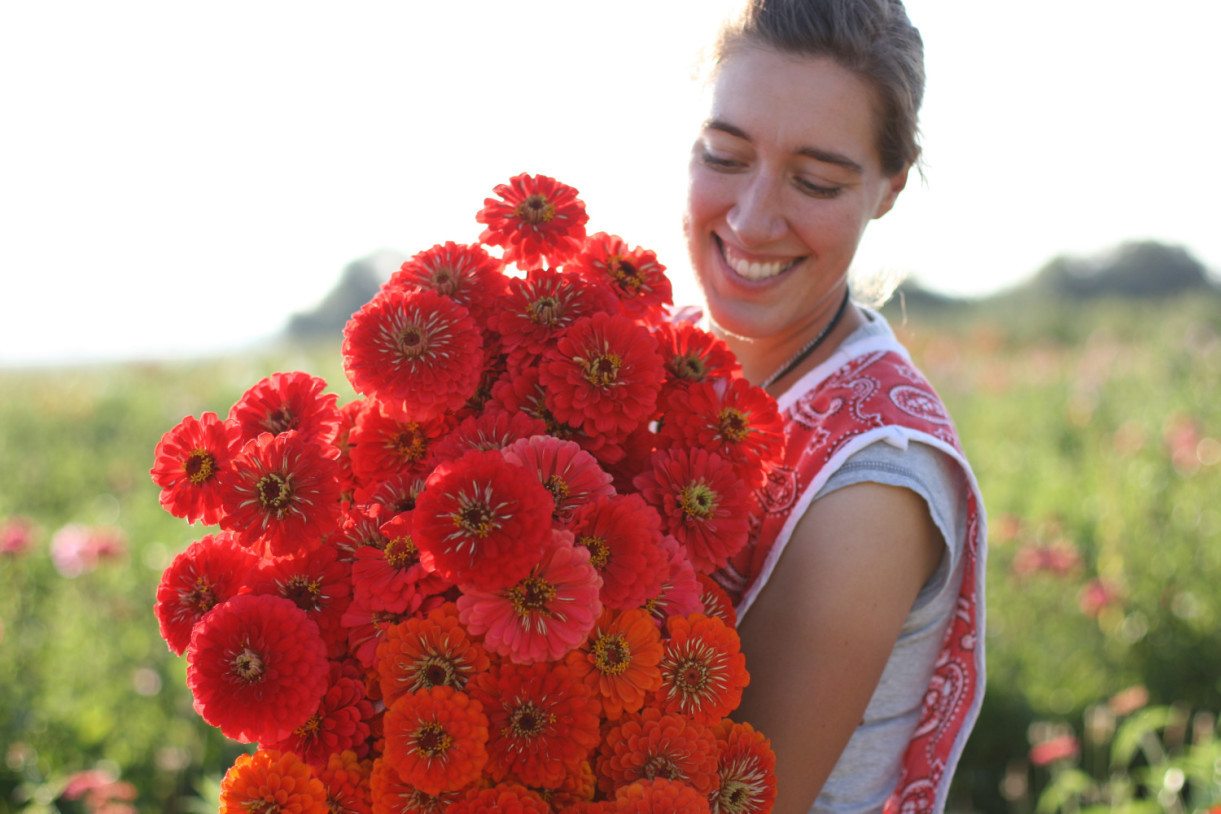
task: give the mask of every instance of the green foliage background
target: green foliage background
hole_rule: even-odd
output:
[[[1221,301],[1211,294],[1163,301],[994,302],[889,315],[956,418],[965,447],[977,470],[990,515],[988,697],[955,784],[955,805],[973,810],[1030,811],[1051,770],[1030,764],[1029,747],[1051,723],[1083,734],[1082,718],[1124,688],[1143,684],[1153,703],[1197,711],[1221,711],[1221,406]],[[66,777],[82,769],[106,767],[137,787],[140,811],[192,811],[243,747],[227,742],[197,718],[185,685],[184,662],[167,651],[150,610],[160,573],[173,556],[208,529],[188,526],[160,510],[148,473],[156,440],[186,414],[224,413],[249,385],[273,371],[300,369],[325,377],[344,402],[352,396],[342,375],[337,344],[321,343],[306,349],[280,348],[228,360],[0,372],[0,523],[12,516],[29,517],[37,526],[34,550],[0,560],[0,812],[72,810],[58,796]],[[126,556],[70,580],[56,572],[48,553],[51,535],[67,522],[118,527],[129,542]],[[1083,590],[1094,579],[1110,585],[1112,600],[1089,614],[1082,610]],[[1046,549],[1072,553],[1063,569],[1029,566]]]

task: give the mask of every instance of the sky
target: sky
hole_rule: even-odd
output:
[[[0,3],[0,367],[202,355],[237,350],[278,332],[291,314],[312,308],[333,286],[345,265],[363,256],[404,257],[446,240],[473,242],[480,232],[474,216],[494,186],[521,172],[549,174],[579,189],[596,229],[656,251],[674,280],[677,299],[694,302],[681,230],[687,156],[700,119],[702,90],[692,75],[730,0],[367,2],[349,4],[295,3],[58,2]],[[1057,254],[1091,255],[1128,240],[1155,239],[1183,245],[1214,272],[1221,271],[1217,160],[1220,3],[1210,0],[1144,2],[1085,0],[907,0],[908,11],[925,39],[928,84],[922,118],[924,168],[889,215],[870,226],[855,263],[860,273],[907,274],[934,290],[968,297],[1018,284]]]

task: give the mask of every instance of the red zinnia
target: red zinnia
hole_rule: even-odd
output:
[[[351,674],[346,674],[340,664],[332,661],[329,672],[329,686],[314,714],[282,740],[263,744],[268,747],[293,752],[318,770],[326,765],[329,756],[347,750],[359,753],[365,752],[370,732],[369,720],[374,714],[373,706],[366,694],[363,681]]]
[[[373,485],[399,474],[426,474],[429,469],[428,462],[431,447],[444,433],[447,428],[446,422],[438,417],[427,421],[414,421],[387,414],[375,401],[362,411],[350,435],[350,458],[354,476],[360,485]]]
[[[634,609],[619,613],[605,611],[581,649],[568,655],[567,662],[595,692],[601,703],[607,720],[618,720],[624,712],[632,713],[641,710],[647,695],[661,687],[661,675],[658,665],[663,654],[659,630],[645,609]]]
[[[271,749],[260,749],[254,753],[240,755],[224,776],[220,784],[219,814],[247,814],[251,812],[274,811],[284,814],[328,814],[326,788],[313,771],[294,754]]]
[[[736,631],[717,618],[695,614],[685,617],[671,617],[667,623],[669,637],[665,642],[661,663],[662,684],[656,695],[656,703],[665,711],[679,713],[705,723],[712,724],[729,715],[740,703],[743,688],[749,683],[744,657],[740,651],[740,641]]]
[[[722,339],[689,323],[670,324],[663,323],[654,329],[666,374],[666,383],[663,389],[663,404],[668,393],[695,383],[718,379],[731,379],[740,372],[740,364]]]
[[[655,708],[646,707],[638,714],[629,716],[621,723],[611,728],[602,739],[596,766],[600,791],[608,794],[620,787],[642,779],[661,778],[685,782],[706,796],[716,788],[718,745],[712,728],[677,714],[664,713]]]
[[[352,598],[351,564],[340,560],[338,548],[328,545],[324,545],[304,553],[278,558],[260,563],[258,575],[253,581],[252,592],[276,595],[292,601],[315,621],[332,658],[339,658],[346,648],[346,633],[339,623]]]
[[[328,675],[326,649],[315,624],[289,600],[267,595],[239,595],[214,608],[193,630],[187,658],[187,683],[193,694],[195,711],[227,737],[244,742],[274,742],[287,737],[313,715],[326,690]]]
[[[665,574],[666,558],[661,546],[661,521],[656,511],[637,494],[601,497],[581,508],[574,517],[570,528],[578,544],[589,549],[592,563],[604,581],[600,597],[607,608],[622,609],[637,607],[659,591]]]
[[[360,393],[376,397],[393,411],[415,420],[424,420],[461,407],[475,392],[479,382],[483,359],[479,329],[466,309],[449,299],[430,290],[411,291],[385,288],[380,294],[354,314],[344,330],[343,352],[345,369],[352,385]]]
[[[478,779],[488,759],[488,719],[480,702],[448,686],[439,685],[401,696],[391,705],[384,718],[385,746],[384,758],[405,781],[430,794],[458,790]]]
[[[400,474],[374,485],[358,487],[355,496],[355,502],[367,511],[379,506],[388,516],[414,510],[418,496],[422,493],[426,481],[424,476],[412,474]]]
[[[539,381],[545,392],[548,406],[557,419],[581,427],[589,436],[607,436],[620,441],[652,415],[664,375],[654,339],[644,327],[621,315],[596,314],[573,324],[544,355],[539,372]]]
[[[535,787],[556,786],[589,755],[599,739],[598,705],[589,689],[567,665],[540,663],[525,666],[504,662],[492,671],[475,676],[467,686],[471,694],[482,703],[490,722],[489,758],[486,774],[496,781],[510,778]]]
[[[477,221],[487,226],[478,239],[485,244],[504,247],[504,263],[515,262],[523,268],[533,268],[545,262],[553,267],[567,260],[581,248],[588,219],[583,202],[577,198],[578,191],[547,176],[521,174],[510,179],[508,183],[496,186],[493,192],[502,199],[485,198],[485,206],[476,216]]]
[[[456,607],[448,603],[431,611],[426,618],[411,618],[388,628],[377,649],[377,674],[383,699],[388,706],[404,694],[442,685],[461,691],[473,675],[487,671],[491,662],[483,646],[469,637],[459,622]]]
[[[697,383],[670,395],[658,440],[660,447],[698,447],[718,455],[730,462],[738,476],[751,490],[762,486],[766,469],[775,464],[784,450],[783,424],[773,398],[741,377],[728,381]]]
[[[444,602],[442,597],[426,594],[414,589],[398,595],[356,596],[341,620],[341,624],[347,629],[349,653],[368,670],[374,670],[378,644],[388,628],[414,615],[426,613]]]
[[[241,429],[243,443],[265,432],[278,434],[291,430],[328,444],[334,441],[340,420],[336,394],[323,394],[326,387],[324,380],[302,372],[280,372],[264,378],[247,390],[229,412],[229,418],[237,422]]]
[[[204,412],[198,420],[189,415],[164,435],[156,447],[151,475],[155,484],[161,488],[160,504],[172,515],[193,523],[200,520],[209,525],[218,523],[223,513],[221,492],[223,479],[221,475],[229,470],[231,460],[238,451],[240,431],[236,423],[220,420],[214,412]]]
[[[473,586],[463,586],[463,593],[457,600],[460,620],[473,635],[484,637],[484,645],[489,651],[523,664],[558,659],[584,641],[601,611],[598,595],[602,582],[589,560],[589,550],[574,545],[572,534],[557,529],[529,573],[515,584],[499,590],[485,591]]]
[[[765,814],[771,811],[776,795],[775,756],[768,740],[748,723],[738,723],[725,719],[714,728],[719,743],[718,774],[718,787],[710,797],[711,814]]]
[[[503,449],[518,440],[547,432],[545,423],[540,419],[522,412],[510,412],[491,406],[479,416],[471,416],[463,420],[456,428],[445,435],[434,447],[434,464],[455,459],[472,450],[486,451]]]
[[[456,461],[440,465],[428,479],[414,515],[414,536],[425,565],[455,583],[484,590],[496,590],[525,578],[550,537],[553,502],[548,492],[521,468],[506,461],[498,451],[472,451]]]
[[[556,522],[567,523],[575,510],[598,497],[613,495],[615,490],[611,485],[611,476],[599,467],[595,458],[575,443],[546,435],[539,434],[528,438],[523,438],[506,447],[502,453],[508,461],[521,466],[534,474],[551,495],[555,503],[553,518]]]
[[[193,543],[176,557],[162,575],[156,596],[155,611],[162,635],[172,652],[180,656],[188,646],[194,625],[218,604],[248,590],[247,582],[253,575],[259,561],[247,551],[236,545],[226,532],[215,535],[208,535]]]
[[[393,517],[379,529],[386,540],[383,546],[364,546],[356,550],[355,560],[352,566],[352,577],[355,595],[363,602],[375,608],[390,608],[404,596],[412,594],[440,594],[451,586],[440,576],[429,571],[422,564],[412,531],[412,512],[404,512]]]
[[[578,320],[596,313],[617,313],[618,306],[615,296],[606,286],[594,283],[577,276],[549,270],[531,269],[525,278],[509,278],[508,293],[502,300],[499,309],[491,319],[490,326],[500,334],[504,351],[515,359],[528,361],[541,354],[561,333]]]
[[[683,544],[697,570],[708,574],[723,565],[747,543],[750,494],[727,461],[702,449],[679,449],[654,452],[651,470],[638,476],[634,482],[641,495],[660,512],[667,531]]]
[[[479,325],[485,324],[496,301],[505,290],[506,279],[502,271],[502,263],[488,254],[481,245],[463,245],[447,242],[418,253],[402,264],[400,269],[392,275],[387,284],[387,288],[428,289],[451,299],[468,310]]]
[[[233,531],[239,544],[275,556],[290,554],[318,544],[324,534],[332,532],[340,516],[338,470],[334,447],[326,447],[293,431],[277,435],[264,433],[248,442],[232,464],[233,470],[223,494],[225,514],[221,521],[222,528]]]
[[[654,252],[639,248],[631,248],[618,236],[600,232],[588,237],[580,252],[564,269],[570,273],[575,272],[589,279],[607,284],[620,300],[623,313],[653,323],[661,321],[664,317],[664,307],[672,303],[671,285]]]
[[[329,755],[325,766],[317,773],[326,788],[328,810],[329,814],[371,814],[372,808],[370,781],[371,761],[359,759],[355,752],[348,750]]]

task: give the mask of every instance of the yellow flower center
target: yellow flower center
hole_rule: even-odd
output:
[[[679,495],[679,505],[686,516],[702,520],[706,519],[714,513],[718,504],[718,497],[715,491],[701,481],[687,485]]]
[[[439,686],[449,686],[459,690],[465,686],[465,682],[453,660],[438,654],[432,654],[424,658],[415,672],[415,680],[411,688],[413,692],[423,689]]]
[[[279,511],[287,507],[292,497],[291,483],[289,479],[274,473],[269,473],[261,478],[256,485],[256,490],[260,504],[264,509]]]
[[[422,432],[419,424],[412,422],[394,436],[389,445],[392,451],[401,459],[408,462],[416,462],[423,458],[427,449],[427,440]]]
[[[429,722],[421,725],[412,735],[411,739],[415,751],[430,759],[441,757],[452,747],[454,740],[439,723]]]
[[[602,673],[606,675],[618,675],[624,672],[630,664],[631,654],[626,638],[623,634],[607,634],[598,637],[593,644],[592,651],[595,667]]]
[[[707,374],[707,368],[702,358],[694,355],[678,356],[671,361],[670,368],[675,377],[687,381],[703,381]]]
[[[192,590],[182,595],[183,604],[194,607],[197,613],[202,614],[216,605],[216,597],[211,584],[202,577],[198,577]]]
[[[392,568],[401,569],[407,567],[415,562],[418,556],[418,550],[410,535],[392,538],[386,545],[383,552],[386,561]]]
[[[608,563],[610,558],[610,550],[604,538],[593,536],[582,536],[577,539],[577,544],[582,545],[588,548],[590,552],[590,562],[596,569],[600,571],[604,569]]]
[[[245,683],[252,683],[261,679],[264,672],[264,667],[261,657],[247,646],[231,661],[231,673]]]
[[[597,387],[605,387],[615,383],[622,361],[618,355],[611,353],[603,354],[583,362],[585,380]]]
[[[312,579],[304,575],[292,575],[281,587],[281,595],[292,601],[300,608],[306,611],[319,610],[321,606],[320,599],[327,598],[321,595],[321,579]]]
[[[618,255],[612,255],[608,261],[608,268],[610,275],[620,287],[634,293],[643,286],[644,280],[635,266]]]
[[[197,448],[191,452],[184,462],[184,470],[188,478],[193,485],[199,485],[214,477],[216,470],[216,462],[214,456],[205,449]]]
[[[529,576],[519,582],[508,591],[508,596],[518,617],[547,612],[549,604],[556,598],[557,591],[554,585],[536,576]]]
[[[509,724],[504,734],[520,738],[532,738],[539,735],[555,722],[556,716],[537,707],[533,702],[527,701],[521,703],[513,709],[509,717]]]
[[[744,413],[732,408],[724,408],[719,415],[719,434],[724,438],[733,442],[740,442],[750,433],[750,427],[748,419]]]
[[[562,312],[560,301],[556,297],[544,296],[530,302],[527,308],[527,314],[531,322],[546,327],[553,327],[559,322]]]
[[[681,770],[668,755],[652,755],[644,764],[641,769],[641,775],[647,779],[654,779],[659,778],[673,780],[681,780],[686,777]]]

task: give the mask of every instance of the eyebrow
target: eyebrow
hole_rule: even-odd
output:
[[[797,154],[814,160],[839,166],[858,174],[864,174],[864,168],[857,162],[841,154],[816,147],[805,146],[797,150]],[[711,119],[704,123],[704,129],[720,131],[748,142],[752,140],[746,132],[735,126],[721,120]]]

